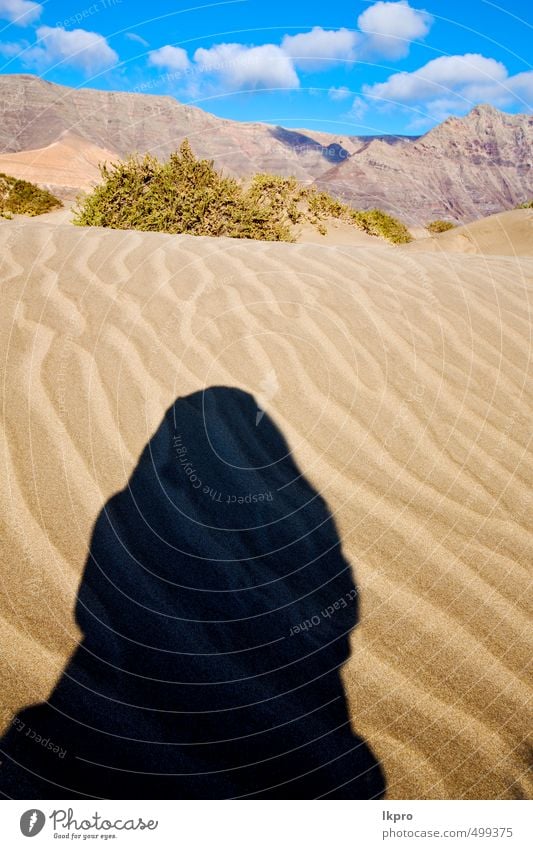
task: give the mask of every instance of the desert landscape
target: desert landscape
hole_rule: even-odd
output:
[[[491,107],[477,107],[464,119],[452,118],[419,139],[366,139],[300,133],[251,124],[242,128],[167,98],[67,89],[29,77],[0,77],[0,93],[18,104],[2,125],[0,171],[55,191],[66,206],[36,217],[0,217],[2,380],[2,606],[0,611],[2,752],[1,793],[26,798],[141,795],[137,772],[149,774],[161,796],[183,791],[176,774],[188,776],[191,797],[273,796],[410,799],[531,799],[531,707],[532,377],[533,208],[514,208],[531,197],[531,115],[506,115]],[[365,210],[378,206],[405,222],[414,238],[395,245],[339,218],[322,233],[305,220],[292,243],[73,225],[72,198],[98,183],[100,161],[114,162],[134,151],[167,156],[184,139],[231,175],[248,178],[259,169],[289,175]],[[235,712],[222,759],[186,734],[208,709]],[[285,723],[297,756],[247,778],[248,758],[269,760],[262,734]],[[282,673],[286,714],[270,705],[280,694],[269,682],[276,656],[297,670],[306,657],[306,672]],[[206,687],[204,703],[180,680],[181,717],[172,725],[169,675]],[[54,754],[22,741],[21,727],[35,728]],[[459,225],[432,235],[422,225],[440,216]],[[206,684],[219,683],[223,694],[208,697]],[[221,725],[204,725],[201,734],[220,734]],[[237,715],[260,698],[256,714]],[[462,143],[465,159],[446,149]],[[236,638],[229,624],[246,619]],[[323,689],[308,691],[315,673]],[[342,725],[342,742],[330,735]]]
[[[308,130],[301,131],[220,119],[196,107],[181,104],[171,97],[57,86],[32,75],[0,75],[0,106],[3,118],[0,128],[0,169],[72,196],[72,188],[86,188],[98,179],[97,161],[110,161],[134,153],[149,153],[165,159],[187,137],[197,155],[215,160],[216,166],[232,176],[247,177],[259,171],[295,177],[301,182],[315,185],[361,209],[377,207],[400,217],[410,226],[421,225],[432,219],[444,217],[457,222],[466,222],[511,208],[533,196],[531,149],[533,142],[533,117],[529,114],[509,115],[487,104],[474,107],[465,118],[450,118],[422,136],[346,136]]]
[[[3,535],[2,683],[4,724],[25,706],[47,698],[81,637],[72,617],[94,521],[103,503],[124,487],[144,447],[174,399],[216,385],[236,387],[255,395],[285,435],[298,465],[329,505],[360,593],[361,616],[342,675],[355,732],[366,738],[384,768],[389,798],[516,798],[530,796],[528,722],[530,646],[531,456],[530,302],[533,260],[514,245],[513,255],[470,255],[403,248],[290,245],[75,228],[67,224],[13,221],[0,224],[4,286],[2,316],[4,408]],[[263,381],[274,372],[276,396],[261,401]]]

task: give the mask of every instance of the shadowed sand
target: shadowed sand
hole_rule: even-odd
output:
[[[83,229],[60,224],[12,221],[0,223],[4,408],[1,507],[6,524],[2,542],[2,689],[4,729],[13,737],[12,716],[50,696],[90,628],[73,616],[95,521],[106,501],[126,487],[144,450],[173,401],[214,385],[234,387],[250,393],[288,443],[293,461],[331,512],[359,598],[359,623],[353,619],[341,677],[353,734],[365,741],[383,767],[389,798],[507,798],[531,796],[529,726],[531,639],[531,301],[533,262],[530,258],[414,252],[390,248],[276,244]]]
[[[5,764],[0,774],[0,788],[5,795],[42,799],[66,794],[126,798],[221,798],[251,796],[291,798],[374,798],[383,795],[381,770],[362,741],[353,736],[338,671],[348,656],[348,637],[357,617],[357,593],[327,506],[298,470],[280,433],[247,392],[218,386],[176,401],[142,454],[126,488],[108,501],[96,524],[76,606],[76,618],[84,637],[48,703],[23,711],[2,743]],[[60,748],[57,752],[36,743],[36,735]]]

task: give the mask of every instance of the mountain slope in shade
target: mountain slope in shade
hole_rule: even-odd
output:
[[[172,97],[63,87],[29,75],[0,75],[0,108],[4,117],[0,131],[0,150],[10,153],[46,148],[68,131],[107,152],[123,156],[135,152],[150,152],[165,159],[188,136],[196,154],[210,158],[227,173],[244,178],[259,170],[294,177],[303,182],[312,183],[360,208],[379,207],[406,220],[411,226],[440,216],[463,222],[509,209],[533,195],[533,115],[508,115],[488,106],[478,106],[464,118],[450,118],[420,138],[340,136],[312,130],[291,130],[258,123],[243,123],[222,119],[194,107],[181,104]],[[83,175],[79,188],[92,180],[92,172]],[[54,183],[44,175],[38,182]],[[64,167],[72,167],[68,156]]]

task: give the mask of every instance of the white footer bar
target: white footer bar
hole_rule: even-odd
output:
[[[3,846],[59,846],[67,844],[126,847],[183,847],[187,849],[305,849],[372,849],[376,847],[419,847],[423,849],[453,847],[528,849],[532,847],[533,803],[528,801],[420,801],[392,802],[326,801],[236,801],[232,802],[172,801],[10,801],[0,802],[0,830]]]

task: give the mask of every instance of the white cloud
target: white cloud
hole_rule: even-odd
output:
[[[358,20],[361,31],[344,28],[328,30],[317,26],[308,31],[284,36],[280,45],[270,43],[257,46],[249,46],[238,43],[216,44],[209,48],[200,47],[195,51],[191,65],[184,50],[167,45],[151,52],[149,64],[174,70],[190,70],[189,91],[190,96],[199,96],[206,84],[205,77],[228,90],[267,88],[294,88],[300,85],[296,68],[311,71],[327,70],[334,63],[355,62],[360,53],[379,53],[388,57],[399,57],[407,54],[410,42],[416,38],[424,38],[434,18],[424,11],[411,8],[408,1],[386,2],[379,0],[362,13]],[[340,101],[345,97],[343,86],[331,89],[329,96]],[[206,75],[201,83],[200,74]]]
[[[189,59],[186,51],[183,48],[167,45],[149,53],[149,64],[161,68],[165,68],[174,71],[186,71],[190,65]]]
[[[509,79],[509,86],[514,93],[522,100],[526,102],[523,104],[530,109],[533,108],[533,71],[528,71],[517,74]]]
[[[334,62],[355,59],[354,51],[359,37],[356,33],[345,28],[334,30],[325,30],[320,27],[314,27],[311,31],[294,35],[285,35],[281,44],[282,50],[291,57],[295,65],[306,70],[315,70],[326,69]]]
[[[353,101],[350,109],[349,114],[352,118],[359,119],[365,115],[368,110],[368,103],[364,99],[360,97],[356,97]]]
[[[508,74],[504,64],[476,53],[461,55],[443,56],[433,60],[414,72],[403,72],[392,74],[386,82],[363,86],[363,93],[368,96],[397,104],[431,103],[444,101],[457,104],[462,100],[468,108],[472,103],[482,100],[493,102],[499,97],[501,103],[510,96],[506,88],[508,81]]]
[[[143,46],[148,47],[150,43],[136,33],[132,32],[125,33],[125,37],[129,40],[139,43]]]
[[[86,72],[91,73],[110,67],[118,61],[118,55],[109,45],[105,37],[99,34],[81,29],[67,30],[61,27],[54,27],[42,26],[37,29],[38,44],[26,52],[23,58],[25,63],[43,69],[61,63],[80,68]]]
[[[6,58],[12,58],[17,56],[23,52],[28,46],[28,42],[6,42],[4,43],[0,43],[0,54]]]
[[[423,129],[452,115],[463,115],[478,103],[488,103],[499,108],[518,107],[523,111],[531,111],[533,100],[533,72],[529,71],[510,76],[506,67],[500,61],[477,54],[441,56],[413,72],[394,73],[386,82],[363,86],[363,94],[370,100],[383,101],[384,106],[397,106],[410,109],[415,116],[411,124],[411,129]]]
[[[0,0],[0,19],[7,20],[19,26],[27,26],[37,19],[42,13],[42,5],[31,0]]]
[[[207,49],[199,48],[195,51],[194,58],[198,71],[216,75],[218,81],[225,87],[232,90],[267,88],[293,88],[299,86],[299,80],[290,57],[278,46],[273,44],[251,47],[240,44],[223,43]]]
[[[365,50],[392,59],[402,58],[408,54],[410,45],[413,40],[425,38],[433,22],[433,17],[425,11],[411,8],[407,0],[400,0],[400,2],[387,2],[381,0],[365,10],[358,18],[359,29],[366,34],[365,45]]]
[[[339,87],[331,87],[328,92],[328,95],[331,100],[338,101],[346,99],[351,95],[350,89],[345,86]]]
[[[380,0],[363,11],[357,20],[360,32],[343,28],[336,30],[326,30],[320,27],[314,27],[311,31],[294,35],[285,35],[281,44],[282,49],[292,58],[296,66],[306,70],[315,70],[326,69],[333,62],[355,60],[357,55],[377,54],[392,59],[400,58],[407,55],[412,41],[426,37],[433,22],[433,17],[425,11],[412,8],[407,0],[396,2],[387,2]]]

